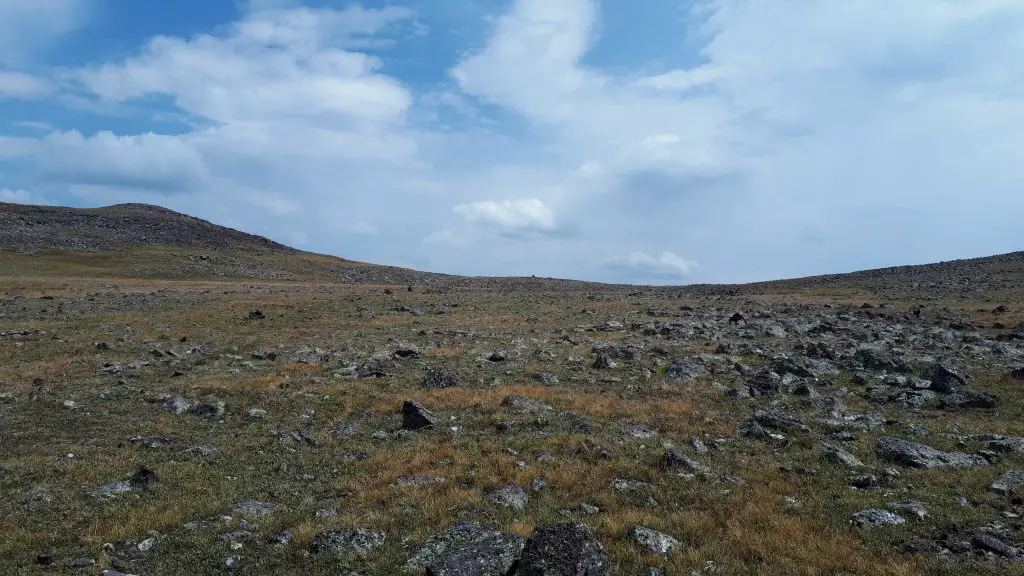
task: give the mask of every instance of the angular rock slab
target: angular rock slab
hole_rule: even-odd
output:
[[[927,469],[944,468],[976,468],[990,465],[982,456],[956,452],[944,452],[923,444],[892,437],[883,437],[878,440],[876,446],[877,455],[883,460],[911,467]]]
[[[417,430],[432,427],[436,424],[438,417],[421,405],[418,401],[412,399],[408,399],[404,401],[401,412],[403,419],[403,428],[409,430]]]
[[[538,527],[527,540],[522,554],[516,576],[607,576],[611,574],[611,566],[608,556],[600,542],[594,537],[587,526],[581,523],[561,523]]]
[[[516,534],[493,532],[479,541],[445,555],[427,565],[426,576],[507,576],[519,558],[524,546],[525,538]]]

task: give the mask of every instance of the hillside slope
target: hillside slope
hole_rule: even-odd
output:
[[[124,204],[92,209],[24,205],[0,203],[0,250],[26,253],[41,249],[63,249],[89,251],[107,251],[130,247],[154,245],[212,250],[249,250],[261,254],[287,254],[299,251],[263,237],[245,233],[157,206],[142,204]]]

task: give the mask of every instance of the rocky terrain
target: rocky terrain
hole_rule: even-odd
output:
[[[0,574],[407,574],[414,575],[993,574],[1024,573],[1024,260],[1018,255],[741,286],[635,287],[535,279],[475,279],[417,273],[267,247],[266,258],[285,278],[248,273],[258,262],[215,239],[197,245],[124,243],[123,237],[78,243],[3,227],[0,278]]]

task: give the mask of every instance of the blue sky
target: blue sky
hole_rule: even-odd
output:
[[[88,206],[127,202],[153,202],[306,249],[362,260],[461,274],[554,276],[645,283],[750,281],[978,256],[1024,249],[1024,58],[1024,4],[1018,0],[862,0],[851,2],[772,0],[431,0],[347,2],[283,0],[144,2],[122,0],[0,0],[0,201]]]

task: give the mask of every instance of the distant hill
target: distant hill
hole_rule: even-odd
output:
[[[24,205],[0,203],[0,274],[48,274],[183,279],[226,278],[391,285],[415,285],[446,289],[470,288],[503,291],[511,289],[616,292],[623,298],[641,287],[545,278],[503,277],[462,277],[359,262],[301,251],[275,242],[154,205],[124,204],[92,209]],[[1024,251],[997,256],[738,285],[703,285],[643,287],[656,292],[670,292],[684,299],[689,296],[815,293],[825,297],[876,297],[982,299],[1015,292],[1024,279]]]
[[[0,250],[27,253],[42,249],[60,249],[99,252],[132,247],[156,245],[181,248],[194,248],[218,251],[253,251],[258,254],[285,254],[299,251],[260,236],[252,235],[154,205],[138,204],[122,204],[92,209],[24,205],[0,203]]]

